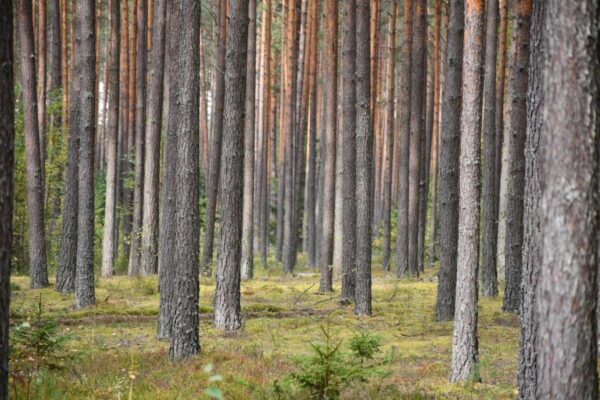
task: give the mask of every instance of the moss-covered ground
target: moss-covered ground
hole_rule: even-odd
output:
[[[311,352],[310,342],[322,340],[321,326],[327,325],[336,339],[343,340],[359,332],[367,332],[382,336],[382,349],[376,359],[388,372],[386,376],[342,387],[342,399],[418,399],[441,398],[464,399],[514,399],[518,346],[518,317],[501,311],[501,298],[491,299],[479,298],[480,372],[482,383],[448,384],[448,370],[451,356],[452,322],[436,323],[433,316],[436,293],[436,268],[429,268],[417,279],[397,279],[394,274],[384,273],[375,258],[373,270],[373,317],[355,318],[351,306],[338,305],[337,292],[330,295],[318,294],[318,271],[302,268],[292,277],[282,275],[274,261],[269,269],[257,269],[256,279],[242,283],[242,310],[245,319],[242,331],[236,334],[224,333],[213,328],[210,315],[215,285],[212,279],[201,278],[201,355],[185,362],[173,363],[168,361],[168,342],[158,341],[155,336],[159,299],[156,277],[135,278],[121,277],[97,281],[97,305],[84,310],[73,310],[73,295],[62,295],[52,289],[30,290],[27,277],[13,277],[11,313],[13,327],[28,319],[41,297],[44,309],[43,317],[57,319],[60,333],[70,337],[62,351],[69,355],[62,368],[43,368],[30,385],[28,398],[45,399],[203,399],[209,376],[202,368],[210,363],[223,380],[213,384],[222,390],[226,399],[306,398],[307,394],[286,383],[296,367],[293,357]],[[27,394],[23,383],[12,379],[11,391],[14,398],[26,398]]]

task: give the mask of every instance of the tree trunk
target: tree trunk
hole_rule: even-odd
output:
[[[530,55],[527,102],[527,134],[525,151],[526,161],[524,205],[523,273],[521,291],[522,300],[520,309],[521,321],[520,350],[518,377],[519,400],[536,400],[537,380],[537,335],[539,320],[536,308],[537,289],[541,270],[542,256],[541,252],[543,239],[540,230],[540,203],[544,183],[542,179],[543,167],[539,150],[540,138],[543,123],[542,116],[542,110],[545,101],[543,87],[543,80],[544,46],[542,33],[545,16],[546,3],[537,1],[533,5],[531,24]]]
[[[203,274],[209,276],[211,273],[211,267],[213,254],[215,219],[216,211],[217,197],[219,190],[219,177],[221,164],[224,98],[225,55],[225,45],[227,34],[227,13],[226,0],[219,0],[218,24],[216,37],[215,64],[214,72],[215,86],[213,101],[211,124],[211,141],[209,151],[211,155],[207,180],[206,185],[207,190],[206,221],[202,267]]]
[[[175,261],[174,304],[172,312],[172,339],[169,354],[171,360],[181,360],[192,356],[200,352],[199,333],[199,231],[199,120],[197,114],[199,103],[199,87],[198,82],[199,64],[198,37],[200,21],[200,2],[193,0],[183,0],[174,5],[169,2],[170,19],[169,30],[171,35],[176,37],[177,43],[170,52],[169,63],[177,63],[177,73],[169,76],[170,81],[169,90],[179,100],[169,106],[169,118],[173,115],[175,126],[177,162],[175,176],[175,219],[176,223],[173,248]]]
[[[61,59],[61,76],[63,93],[62,94],[62,113],[61,120],[64,125],[68,127],[68,113],[69,107],[68,103],[69,85],[68,49],[68,43],[69,41],[67,25],[67,0],[60,0],[60,21]],[[64,223],[64,216],[63,221]]]
[[[241,267],[242,279],[251,279],[253,275],[254,235],[254,175],[255,167],[254,163],[255,143],[255,111],[256,57],[256,0],[250,0],[248,5],[249,11],[248,39],[247,48],[247,65],[246,80],[244,136],[244,164],[243,217]]]
[[[368,41],[369,35],[370,8],[369,0],[357,0],[356,15],[356,116],[357,123],[356,128],[356,228],[356,277],[355,300],[355,315],[371,315],[371,269],[372,185],[372,129],[370,109],[370,46]]]
[[[216,328],[229,331],[241,328],[240,301],[240,268],[242,228],[243,165],[245,98],[248,37],[249,4],[245,2],[230,0],[229,8],[226,67],[223,152],[221,196],[221,240],[216,281],[214,321]]]
[[[509,100],[511,104],[508,130],[511,137],[509,144],[509,167],[506,218],[506,239],[505,250],[506,286],[503,305],[503,310],[515,313],[519,311],[522,261],[523,225],[523,196],[525,176],[525,150],[527,114],[526,104],[529,58],[529,40],[532,0],[517,0],[515,3],[512,44],[513,53],[509,86]]]
[[[270,180],[269,169],[269,147],[271,127],[274,123],[271,111],[272,102],[271,89],[271,46],[272,4],[271,0],[265,1],[265,19],[263,28],[265,32],[264,51],[265,49],[264,70],[263,97],[263,114],[264,116],[261,135],[262,137],[262,146],[260,176],[260,201],[258,205],[260,212],[260,229],[259,234],[261,245],[260,251],[265,268],[267,264],[269,238],[269,218],[270,210],[269,193],[268,189]]]
[[[108,127],[106,131],[106,155],[107,159],[106,180],[106,192],[102,256],[102,277],[107,278],[113,276],[116,253],[115,234],[117,227],[117,156],[119,121],[119,87],[120,51],[120,6],[118,0],[109,0],[110,16],[110,40],[108,97],[110,97]]]
[[[165,32],[165,22],[166,4],[164,0],[153,0],[153,18],[151,59],[149,65],[147,103],[147,121],[145,138],[144,165],[144,188],[141,260],[142,274],[156,274],[158,270],[159,188],[160,153],[164,84]]]
[[[204,36],[201,28],[199,36],[199,50],[200,62],[199,66],[200,94],[200,107],[199,111],[200,125],[200,155],[204,178],[205,180],[208,173],[209,165],[209,158],[208,154],[209,148],[208,108],[207,104],[206,75],[206,67],[205,62],[206,56],[204,46]]]
[[[337,36],[338,14],[337,0],[325,0],[325,12],[324,65],[324,90],[325,122],[324,139],[326,143],[325,149],[326,155],[324,169],[323,196],[323,211],[322,215],[323,229],[321,244],[320,264],[321,274],[319,292],[332,292],[332,272],[330,265],[332,261],[334,224],[335,178],[337,105]]]
[[[76,308],[80,309],[95,304],[94,271],[94,149],[95,123],[94,119],[96,102],[94,97],[95,89],[95,26],[94,0],[81,0],[76,3],[74,37],[75,35],[73,88],[72,93],[73,99],[70,112],[72,127],[79,136],[77,240],[76,275]]]
[[[14,176],[14,147],[15,127],[14,68],[13,39],[13,5],[11,0],[0,3],[0,65],[4,66],[0,71],[0,399],[8,399],[9,370],[8,365],[9,346],[10,282],[13,208]]]
[[[25,140],[28,213],[29,235],[29,262],[30,288],[40,288],[48,285],[44,223],[44,196],[41,153],[40,152],[36,90],[36,72],[32,9],[31,0],[22,0],[19,4],[19,24],[21,52],[21,83],[23,91],[24,122]]]
[[[597,1],[581,0],[568,2],[552,0],[547,2],[547,18],[544,24],[543,34],[546,53],[542,89],[547,100],[542,108],[543,122],[540,135],[540,149],[544,186],[541,199],[540,219],[542,243],[542,265],[536,304],[539,315],[539,325],[537,335],[537,386],[536,398],[595,399],[598,395],[596,303],[597,299],[598,199],[598,140],[599,122],[597,116],[600,95],[598,55],[600,51],[597,33],[600,27],[600,9]]]
[[[463,92],[463,103],[461,115],[459,224],[458,239],[456,302],[450,382],[456,382],[470,380],[479,382],[478,361],[478,340],[477,333],[478,313],[477,309],[478,291],[480,192],[480,152],[481,140],[480,135],[482,115],[482,80],[484,48],[484,0],[466,0],[465,15],[465,46],[463,70],[464,85]]]
[[[57,97],[56,90],[61,87],[61,33],[62,35],[61,29],[60,0],[49,0],[50,10],[49,27],[51,35],[48,48],[48,91],[53,100]]]
[[[445,67],[445,84],[442,96],[442,116],[440,138],[438,200],[438,206],[440,218],[439,244],[440,248],[440,269],[438,279],[438,284],[436,310],[436,318],[439,322],[454,319],[455,304],[457,260],[459,179],[460,131],[460,118],[462,103],[462,75],[463,53],[464,15],[464,0],[451,0],[450,4]]]
[[[47,37],[46,28],[47,22],[46,1],[38,1],[37,36],[37,49],[36,53],[37,59],[37,74],[36,78],[37,82],[37,116],[39,141],[40,163],[42,182],[45,182],[45,170],[46,148],[45,140],[46,124],[46,43]],[[44,186],[42,186],[42,196],[44,196]]]

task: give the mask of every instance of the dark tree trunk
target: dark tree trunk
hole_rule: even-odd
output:
[[[421,144],[423,132],[423,116],[426,70],[425,66],[427,49],[426,42],[426,0],[415,0],[413,4],[413,41],[411,61],[411,86],[410,129],[409,146],[410,150],[409,161],[409,219],[408,242],[408,266],[413,275],[418,275],[419,262],[418,257],[419,227],[419,203],[421,171],[421,161],[422,153]]]
[[[221,236],[219,258],[216,281],[214,321],[216,328],[229,331],[241,328],[240,301],[240,276],[242,208],[244,128],[246,75],[246,69],[248,45],[248,2],[234,0],[230,0],[229,7],[226,67],[223,151],[221,197]]]
[[[324,170],[322,219],[323,223],[323,231],[321,243],[320,265],[321,275],[319,292],[332,292],[332,272],[330,265],[332,261],[333,251],[335,180],[337,106],[337,39],[338,13],[337,0],[325,0],[325,17],[324,82],[325,137],[321,139],[326,142],[325,148],[326,156]]]
[[[227,13],[226,0],[219,0],[218,22],[216,38],[215,63],[215,67],[213,72],[215,77],[215,90],[213,100],[213,105],[211,123],[211,141],[209,150],[210,158],[208,176],[206,180],[207,203],[206,208],[206,222],[202,266],[202,271],[204,275],[210,276],[213,253],[215,220],[217,200],[217,196],[219,191],[219,178],[221,163],[224,99],[225,73],[225,45],[227,34]]]
[[[102,257],[102,268],[101,272],[103,279],[113,275],[116,254],[117,204],[117,155],[119,120],[119,102],[120,98],[119,91],[120,47],[120,6],[118,0],[110,0],[110,32],[109,71],[108,96],[110,97],[109,104],[108,128],[106,130],[106,157],[107,161],[106,172],[106,192]]]
[[[519,311],[522,261],[523,225],[523,196],[525,180],[525,155],[524,151],[526,138],[527,110],[526,106],[529,59],[529,41],[532,0],[516,0],[514,6],[514,15],[512,45],[511,51],[513,52],[509,87],[510,114],[508,130],[511,138],[509,142],[509,166],[507,198],[505,248],[506,287],[504,297],[503,310],[516,313]]]
[[[360,315],[371,315],[371,246],[372,212],[372,171],[373,141],[370,107],[370,46],[369,42],[370,20],[370,9],[369,0],[357,0],[356,15],[356,119],[356,218],[356,261],[355,314]]]
[[[413,39],[412,30],[412,15],[413,11],[412,0],[404,0],[403,27],[402,62],[400,77],[400,96],[398,105],[399,111],[399,130],[400,137],[398,150],[400,161],[398,176],[398,211],[396,248],[397,254],[397,275],[402,276],[415,274],[416,270],[409,267],[408,261],[409,211],[409,150],[410,144],[411,68],[412,43]]]
[[[541,270],[542,256],[541,252],[543,239],[540,230],[540,202],[543,189],[541,155],[539,151],[540,136],[543,122],[542,117],[542,109],[544,105],[544,98],[542,69],[544,61],[544,47],[542,33],[545,16],[546,3],[537,1],[533,5],[531,24],[530,53],[527,102],[527,135],[525,151],[526,159],[524,208],[523,266],[521,292],[522,299],[520,308],[521,322],[520,351],[518,378],[519,400],[535,400],[537,387],[537,334],[539,321],[536,307],[537,289]]]
[[[8,389],[9,379],[8,366],[9,344],[10,284],[13,204],[14,179],[13,175],[14,169],[15,108],[14,87],[13,20],[13,7],[12,0],[0,2],[0,65],[4,66],[0,70],[0,399],[4,400],[8,399]]]
[[[174,58],[169,57],[169,63],[177,63],[178,67],[175,75],[169,75],[170,82],[169,91],[173,91],[178,101],[170,105],[169,112],[175,119],[175,134],[177,138],[177,163],[175,175],[175,230],[173,250],[175,263],[174,302],[172,312],[172,339],[169,354],[171,360],[181,360],[192,356],[200,352],[199,331],[199,231],[199,120],[197,115],[199,104],[199,87],[198,83],[199,65],[198,39],[200,20],[200,2],[193,0],[183,0],[173,5],[169,1],[169,9],[171,13],[169,28],[170,34],[176,36],[178,42],[173,53]]]
[[[147,25],[148,15],[147,0],[137,0],[137,7],[136,68],[136,93],[135,97],[136,101],[135,110],[135,153],[133,207],[131,237],[128,272],[129,275],[138,275],[143,272],[141,265],[141,244],[143,209],[144,189],[143,185],[144,181],[144,142],[146,119],[146,77],[147,55]]]
[[[241,262],[241,273],[243,279],[251,279],[253,275],[254,208],[254,175],[255,167],[254,163],[255,143],[255,96],[256,62],[256,0],[249,0],[249,22],[248,27],[247,62],[245,104],[244,139],[244,160],[243,175],[244,173],[242,247]]]
[[[480,152],[481,140],[480,135],[482,115],[482,78],[484,54],[484,0],[467,0],[465,10],[465,45],[463,71],[464,84],[463,91],[463,104],[461,114],[460,165],[460,195],[459,204],[460,210],[458,236],[456,302],[450,382],[456,382],[470,380],[478,381],[478,339],[477,335],[478,313],[477,309],[478,293],[480,190]]]
[[[34,24],[34,30],[37,29],[36,51],[37,83],[37,115],[39,140],[40,164],[42,182],[45,182],[45,171],[46,149],[45,139],[46,125],[46,52],[47,22],[46,1],[39,1],[38,4],[37,28]],[[44,197],[44,186],[42,186],[42,197]]]
[[[166,4],[165,0],[153,0],[153,17],[151,58],[149,66],[147,102],[147,121],[145,139],[144,164],[144,188],[141,260],[142,274],[156,274],[158,270],[159,188],[160,153],[164,84],[165,32],[165,24]]]
[[[356,271],[355,265],[356,249],[356,147],[356,42],[356,0],[345,0],[344,5],[344,26],[342,50],[343,80],[343,148],[344,163],[343,186],[343,219],[342,234],[343,238],[342,251],[342,299],[354,300],[355,277]]]
[[[463,53],[464,15],[464,0],[450,0],[449,19],[445,65],[445,83],[442,98],[442,119],[441,123],[439,161],[438,205],[440,220],[439,240],[440,254],[440,269],[439,273],[436,309],[436,318],[439,322],[454,319],[455,303],[457,263],[459,180],[460,130],[460,118],[462,103],[462,75]]]
[[[484,99],[483,131],[482,204],[482,294],[486,297],[495,297],[498,293],[498,287],[496,263],[497,235],[497,195],[496,190],[497,186],[495,181],[496,153],[495,145],[496,137],[496,59],[498,15],[498,0],[489,0],[486,6],[485,70],[484,75]]]
[[[47,82],[49,94],[56,96],[55,90],[61,87],[61,38],[60,15],[60,0],[50,0],[49,24],[50,37],[48,49],[48,82]]]
[[[21,53],[21,81],[23,92],[24,122],[26,163],[29,239],[29,262],[30,288],[40,288],[48,285],[44,223],[44,197],[42,163],[40,156],[40,145],[36,92],[36,71],[32,12],[31,0],[22,0],[19,4],[19,25]]]
[[[598,58],[600,51],[597,33],[600,28],[600,8],[598,2],[593,0],[562,1],[552,0],[547,2],[547,15],[543,30],[545,51],[542,89],[547,100],[542,110],[543,122],[540,135],[540,150],[544,186],[541,199],[540,217],[542,244],[541,274],[536,302],[539,319],[537,338],[537,399],[596,399],[598,395],[596,304],[597,300],[598,202],[598,133],[600,128],[597,114],[600,92],[598,77],[600,73]]]

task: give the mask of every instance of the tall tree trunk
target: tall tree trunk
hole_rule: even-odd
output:
[[[489,0],[486,6],[485,70],[484,75],[484,99],[483,131],[482,204],[482,275],[482,293],[484,297],[495,297],[498,293],[498,287],[496,263],[497,237],[496,182],[495,183],[496,151],[495,147],[496,137],[496,61],[498,14],[498,0]]]
[[[8,399],[9,370],[8,365],[9,343],[10,283],[13,209],[14,175],[14,146],[15,130],[14,65],[13,42],[13,2],[10,0],[0,3],[0,63],[3,67],[0,71],[0,399]]]
[[[95,100],[94,96],[95,88],[95,25],[94,0],[81,0],[76,3],[74,36],[76,37],[74,53],[73,100],[71,104],[72,128],[79,136],[79,148],[77,238],[76,278],[75,288],[76,294],[76,308],[83,308],[95,303],[94,272],[94,172]]]
[[[51,35],[50,37],[48,49],[48,80],[47,85],[49,94],[54,97],[51,99],[55,101],[56,90],[61,87],[62,82],[61,79],[61,29],[60,0],[50,0],[49,3],[50,4],[49,29]]]
[[[21,82],[23,93],[25,143],[29,236],[29,262],[30,288],[40,288],[48,285],[44,223],[44,196],[41,153],[40,152],[36,91],[36,72],[32,9],[31,0],[24,0],[19,3],[19,24],[21,52]]]
[[[541,201],[541,213],[542,261],[537,303],[539,322],[537,336],[537,386],[536,398],[595,399],[598,395],[596,304],[597,300],[598,202],[598,143],[599,122],[597,113],[600,93],[598,78],[600,71],[598,60],[600,49],[597,33],[600,28],[600,9],[597,1],[581,0],[567,2],[552,0],[547,2],[547,18],[544,24],[543,32],[546,55],[542,83],[545,99],[542,113],[544,122],[540,134],[540,150],[544,185]]]
[[[45,182],[45,171],[46,149],[45,137],[46,127],[46,58],[47,32],[47,22],[46,1],[38,1],[37,34],[37,49],[36,53],[37,59],[37,111],[38,130],[39,140],[40,164],[42,182]],[[44,189],[42,185],[42,195]]]
[[[146,77],[147,55],[147,31],[148,15],[147,0],[137,0],[137,33],[136,44],[137,48],[136,53],[136,85],[135,126],[135,157],[134,178],[133,211],[130,252],[129,255],[129,267],[128,271],[129,275],[137,275],[147,271],[142,271],[141,260],[141,244],[143,211],[144,189],[144,154],[146,115]]]
[[[332,261],[333,251],[335,180],[337,106],[337,37],[338,15],[337,0],[325,0],[325,35],[324,42],[325,46],[324,57],[325,65],[324,70],[325,128],[324,132],[326,137],[322,138],[326,143],[325,149],[326,155],[324,169],[323,196],[323,211],[322,215],[323,229],[321,244],[320,264],[321,274],[319,292],[332,292],[332,272],[330,265]]]
[[[144,190],[142,227],[141,262],[142,274],[156,274],[158,270],[159,188],[160,153],[164,84],[165,32],[165,24],[166,4],[164,0],[153,0],[153,13],[152,44],[150,66],[148,77],[147,110],[147,121],[145,139],[144,164],[144,181],[143,186]]]
[[[521,322],[520,349],[518,376],[519,400],[536,400],[537,382],[537,335],[539,320],[536,308],[537,291],[542,261],[542,244],[543,240],[540,229],[540,213],[541,199],[544,182],[542,180],[543,167],[539,150],[540,138],[543,123],[542,115],[545,99],[543,87],[543,72],[545,52],[542,34],[546,8],[546,2],[535,1],[533,5],[531,24],[530,55],[527,102],[527,135],[525,151],[526,162],[524,202],[524,221],[523,264],[521,294],[522,298],[520,310]]]
[[[393,2],[389,26],[389,47],[388,52],[389,56],[387,68],[387,79],[388,83],[387,88],[387,110],[386,139],[387,147],[384,160],[385,165],[383,171],[384,175],[383,196],[383,226],[384,230],[383,251],[383,259],[382,263],[385,271],[389,270],[390,266],[391,232],[392,182],[394,131],[395,131],[394,120],[394,97],[396,42],[396,24],[397,2]]]
[[[421,163],[421,147],[423,116],[426,71],[424,67],[427,52],[426,41],[426,0],[415,0],[413,4],[413,43],[411,63],[411,99],[410,134],[409,141],[410,145],[409,166],[409,203],[408,260],[409,268],[413,274],[418,275],[418,268],[419,264],[418,255],[419,229],[419,206]]]
[[[205,180],[208,173],[209,165],[208,147],[209,145],[208,110],[206,92],[207,94],[206,85],[206,66],[205,60],[206,58],[204,46],[204,36],[201,28],[199,36],[199,50],[200,62],[199,66],[200,94],[200,107],[199,111],[200,125],[200,155],[202,163],[203,174]]]
[[[400,161],[398,176],[398,211],[396,248],[397,256],[397,275],[402,276],[410,274],[417,274],[417,270],[409,267],[408,259],[409,213],[409,161],[411,100],[411,61],[413,33],[412,17],[413,13],[413,0],[404,0],[403,21],[402,64],[400,74],[400,86],[398,104],[400,138],[398,150]]]
[[[174,5],[169,2],[169,10],[172,14],[169,25],[170,34],[176,36],[178,42],[173,53],[174,58],[169,57],[169,63],[178,63],[177,74],[168,76],[170,80],[169,91],[175,92],[178,102],[170,104],[169,115],[174,114],[177,143],[177,163],[175,177],[175,219],[176,223],[174,239],[175,281],[175,299],[173,314],[171,346],[169,352],[170,360],[181,360],[192,356],[200,352],[199,333],[199,236],[200,232],[199,219],[199,122],[197,114],[199,103],[199,87],[198,82],[199,64],[198,37],[200,21],[200,2],[193,0],[183,0]]]
[[[442,98],[442,116],[440,137],[438,199],[438,206],[440,217],[440,230],[439,234],[440,254],[440,268],[438,280],[436,311],[436,318],[439,322],[454,319],[456,284],[457,262],[459,179],[460,132],[460,112],[462,105],[462,75],[463,53],[464,15],[464,0],[450,0],[449,20],[445,61],[445,83]]]
[[[207,192],[206,221],[203,258],[202,263],[202,271],[204,275],[210,275],[213,253],[215,221],[217,198],[219,190],[219,175],[220,175],[223,122],[225,74],[225,45],[227,34],[227,13],[226,0],[219,0],[218,22],[216,40],[216,49],[214,74],[215,78],[215,89],[214,93],[211,123],[211,141],[209,151],[211,155],[207,180],[206,181]]]
[[[342,234],[343,238],[342,259],[342,299],[354,300],[356,267],[355,268],[356,246],[357,241],[356,208],[356,113],[356,54],[356,0],[345,0],[344,5],[344,27],[342,49],[343,81],[343,148],[344,162],[343,189],[343,219]]]
[[[60,0],[60,26],[61,54],[61,67],[62,95],[62,112],[61,121],[66,127],[68,124],[68,112],[69,108],[68,104],[69,84],[68,50],[68,45],[69,39],[67,25],[67,0]]]
[[[247,50],[247,63],[245,99],[244,144],[244,164],[243,217],[241,267],[242,279],[251,279],[253,275],[254,225],[254,175],[255,167],[254,163],[255,143],[255,111],[256,57],[256,0],[250,0],[248,5],[249,11],[248,37]]]
[[[371,267],[372,187],[372,129],[370,109],[370,72],[369,64],[370,56],[369,33],[370,9],[369,0],[357,0],[356,15],[356,115],[357,122],[356,129],[356,211],[357,215],[356,224],[357,245],[356,250],[356,277],[355,300],[355,314],[360,315],[371,315]]]
[[[118,0],[109,0],[110,26],[109,77],[108,89],[109,103],[109,111],[108,129],[106,129],[106,156],[107,160],[106,177],[106,192],[102,256],[102,268],[101,272],[103,279],[113,275],[116,252],[115,234],[117,227],[117,154],[119,123],[119,103],[120,97],[119,92],[120,46],[120,6]]]
[[[508,130],[511,137],[509,144],[509,167],[507,201],[506,218],[506,239],[505,250],[506,286],[503,305],[503,310],[515,313],[519,311],[522,261],[523,225],[523,196],[525,180],[525,155],[524,151],[526,138],[527,110],[526,106],[529,59],[529,41],[532,0],[515,0],[512,45],[511,51],[515,54],[512,58],[511,73],[509,84],[509,100],[511,104]]]
[[[229,331],[241,328],[240,301],[240,268],[242,228],[242,204],[244,129],[246,75],[248,44],[249,3],[230,0],[229,7],[226,67],[225,94],[223,155],[222,172],[223,184],[221,188],[221,240],[216,282],[214,322],[216,328]]]
[[[476,381],[480,380],[478,373],[478,341],[477,332],[478,314],[477,310],[478,290],[480,194],[480,152],[481,140],[480,135],[482,115],[482,79],[484,52],[484,0],[466,0],[465,15],[465,46],[463,70],[464,85],[463,92],[463,103],[461,115],[460,164],[460,183],[458,243],[456,301],[456,309],[452,350],[452,357],[450,381],[455,382],[470,380]]]

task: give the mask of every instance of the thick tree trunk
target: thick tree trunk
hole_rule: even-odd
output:
[[[482,115],[482,79],[484,52],[484,0],[467,0],[465,14],[465,46],[463,70],[464,85],[463,90],[463,103],[461,115],[459,224],[458,239],[456,302],[450,382],[456,382],[469,380],[480,381],[478,374],[478,340],[477,333],[478,313],[477,309],[478,293],[480,190],[480,152],[481,140],[480,135]]]
[[[116,251],[117,207],[117,155],[119,120],[119,102],[120,98],[119,91],[120,47],[120,6],[118,0],[109,0],[110,16],[110,36],[108,97],[110,97],[109,104],[108,128],[106,130],[106,156],[107,160],[106,177],[106,192],[102,256],[102,268],[101,273],[103,278],[113,276]]]
[[[245,104],[244,139],[244,168],[243,213],[241,271],[242,279],[249,279],[253,278],[254,232],[254,175],[255,167],[254,163],[255,143],[255,100],[256,68],[256,0],[250,0],[248,5],[249,11],[248,37],[247,50],[247,62]]]
[[[241,328],[240,301],[240,270],[242,227],[242,204],[244,129],[246,75],[248,42],[249,3],[230,0],[229,9],[226,65],[223,154],[221,195],[221,236],[219,258],[216,281],[214,321],[216,328],[229,331]]]
[[[28,214],[29,236],[29,262],[30,288],[40,288],[48,285],[48,279],[44,223],[44,197],[42,163],[40,145],[36,92],[36,72],[32,9],[31,0],[24,0],[19,3],[19,24],[21,52],[21,83],[23,91],[24,122],[25,140]]]
[[[45,141],[46,123],[46,60],[47,22],[46,1],[38,1],[38,7],[37,30],[37,49],[36,54],[37,60],[37,74],[36,78],[37,82],[37,116],[39,141],[40,163],[42,182],[45,182],[45,175],[46,145]],[[42,186],[42,194],[44,197],[44,186]]]
[[[530,55],[527,102],[527,135],[525,151],[526,162],[524,202],[524,221],[523,264],[521,292],[522,299],[520,308],[521,322],[520,349],[518,376],[519,400],[535,400],[537,388],[537,335],[539,320],[536,308],[537,289],[541,270],[542,258],[542,238],[540,230],[540,213],[541,197],[543,189],[541,155],[539,151],[540,137],[543,122],[542,115],[545,99],[542,85],[544,61],[544,47],[542,34],[545,17],[546,3],[537,1],[533,5],[531,24]]]
[[[200,352],[199,331],[199,231],[199,120],[197,114],[199,103],[199,91],[198,78],[199,66],[198,37],[200,21],[200,2],[193,0],[183,0],[175,4],[169,3],[170,18],[169,29],[170,35],[176,36],[177,44],[171,53],[168,62],[178,64],[176,74],[169,76],[170,81],[169,90],[179,100],[169,106],[169,118],[173,113],[177,143],[177,162],[175,176],[175,231],[173,248],[174,252],[175,268],[170,271],[175,272],[174,293],[175,300],[172,312],[172,339],[169,354],[171,360],[181,360],[192,356]]]
[[[0,3],[0,63],[3,67],[0,71],[0,399],[8,399],[9,369],[8,370],[9,346],[10,282],[13,208],[14,172],[15,107],[14,88],[13,17],[13,2],[11,0]]]
[[[356,208],[357,217],[356,222],[357,235],[356,250],[356,277],[355,300],[355,314],[360,315],[370,315],[372,311],[371,302],[371,270],[372,188],[372,131],[370,108],[370,46],[368,41],[369,35],[370,8],[369,0],[357,0],[356,15],[356,118]]]
[[[510,115],[508,129],[511,139],[509,143],[509,167],[506,218],[506,240],[505,249],[506,287],[504,296],[503,309],[507,311],[517,313],[519,309],[522,262],[523,222],[523,198],[525,175],[525,150],[527,114],[526,106],[529,59],[529,41],[532,0],[516,0],[514,14],[512,48],[513,53],[509,86]]]
[[[462,75],[463,53],[464,15],[464,0],[450,0],[449,20],[445,61],[445,83],[442,98],[442,116],[440,138],[438,200],[438,206],[440,218],[439,244],[440,248],[440,269],[438,279],[438,284],[436,310],[436,318],[439,322],[454,319],[455,303],[457,261],[459,181],[460,129],[460,112],[462,105]]]
[[[142,227],[141,268],[143,274],[156,274],[158,270],[159,190],[160,149],[164,88],[165,31],[165,24],[166,4],[164,0],[153,0],[153,18],[151,59],[149,65],[147,103],[147,121],[145,139],[144,164],[144,181],[143,186],[144,190]]]
[[[95,303],[94,272],[94,172],[95,100],[94,96],[95,88],[95,25],[94,0],[81,0],[76,3],[74,37],[75,35],[73,90],[72,93],[73,99],[70,113],[72,126],[79,135],[78,201],[77,232],[76,282],[75,286],[76,296],[75,308],[83,308]]]
[[[539,318],[537,337],[537,399],[596,399],[598,395],[596,304],[597,300],[598,202],[598,140],[599,122],[597,113],[600,93],[598,78],[600,71],[598,60],[600,49],[597,33],[600,27],[600,9],[597,1],[590,0],[564,1],[551,0],[547,2],[547,15],[543,31],[546,52],[542,88],[545,98],[542,114],[543,124],[540,135],[540,150],[544,185],[540,205],[542,260],[538,296],[536,301]]]
[[[211,156],[210,159],[208,175],[206,182],[207,194],[206,217],[206,223],[202,264],[202,273],[207,276],[211,274],[211,268],[213,253],[215,220],[217,200],[217,196],[219,191],[219,177],[221,165],[221,155],[223,123],[225,72],[225,45],[227,34],[227,13],[226,0],[219,0],[219,7],[217,33],[216,37],[215,64],[214,70],[215,82],[211,123],[211,141],[209,151]]]

